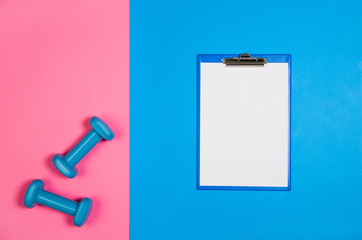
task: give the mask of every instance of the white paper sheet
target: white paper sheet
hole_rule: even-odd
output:
[[[252,66],[227,66],[222,63],[201,63],[200,70],[200,186],[213,186],[288,187],[289,159],[289,82],[288,63],[267,63],[264,67]]]

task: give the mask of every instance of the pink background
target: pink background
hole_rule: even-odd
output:
[[[61,1],[45,0],[20,0],[8,1],[2,0],[0,4],[0,153],[1,172],[0,177],[0,240],[37,239],[63,239],[128,239],[129,211],[129,42],[129,2],[124,0]],[[87,196],[94,200],[93,210],[86,224],[80,228],[73,226],[73,217],[43,206],[28,209],[23,206],[23,197],[30,181],[37,178],[44,179],[45,189],[74,200]],[[116,136],[112,142],[100,142],[77,166],[79,173],[74,179],[68,179],[57,172],[51,162],[52,154],[66,152],[90,130],[89,119],[94,115],[104,119],[114,131]]]

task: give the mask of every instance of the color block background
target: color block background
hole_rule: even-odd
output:
[[[361,127],[362,33],[361,1],[323,1],[319,0],[295,1],[222,1],[210,0],[156,1],[131,0],[131,49],[130,67],[131,98],[130,233],[131,240],[155,239],[216,239],[263,239],[362,239],[362,204]],[[244,52],[257,53],[292,53],[291,124],[291,192],[234,191],[196,191],[196,53],[240,53]]]
[[[128,1],[119,0],[101,1],[45,1],[41,0],[27,1],[0,1],[0,151],[1,155],[0,160],[0,240],[34,239],[41,240],[88,239],[128,239],[129,199],[129,46],[129,12]],[[26,209],[22,203],[26,188],[33,178],[39,178],[45,180],[45,189],[75,200],[86,196],[94,199],[94,208],[87,223],[81,229],[72,225],[73,217],[38,205],[33,209]],[[51,162],[51,156],[56,152],[64,153],[90,130],[89,120],[94,114],[102,118],[113,128],[116,136],[113,141],[99,143],[78,165],[79,175],[73,179],[68,179],[56,171]]]
[[[131,58],[131,100],[131,124],[130,239],[361,239],[362,207],[361,124],[362,36],[360,32],[362,5],[356,0],[327,2],[322,0],[294,1],[197,1],[131,0]],[[0,148],[1,156],[0,239],[128,239],[128,1],[23,1],[14,1],[0,1]],[[255,53],[291,53],[292,58],[292,192],[208,191],[196,191],[196,53],[240,53],[245,51]],[[74,199],[86,196],[94,198],[95,206],[88,223],[82,228],[73,228],[71,217],[40,206],[30,210],[22,207],[22,198],[28,183],[35,177],[46,180],[46,189]],[[52,153],[67,151],[89,128],[87,121],[94,114],[105,119],[113,128],[117,136],[112,142],[99,144],[79,165],[79,176],[71,181],[56,173],[50,162]]]

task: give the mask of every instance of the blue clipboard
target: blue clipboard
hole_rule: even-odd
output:
[[[221,63],[223,59],[230,58],[235,58],[239,56],[239,54],[198,54],[197,57],[197,150],[196,154],[197,164],[196,185],[198,190],[241,190],[274,191],[287,191],[291,190],[291,155],[290,151],[291,147],[290,141],[291,117],[290,111],[291,107],[290,105],[291,89],[291,54],[251,54],[250,56],[253,58],[266,58],[268,63],[288,63],[288,79],[289,83],[288,96],[288,112],[289,118],[288,141],[288,167],[287,171],[288,177],[287,182],[287,186],[223,186],[200,185],[200,98],[201,82],[200,84],[201,76],[201,63]]]

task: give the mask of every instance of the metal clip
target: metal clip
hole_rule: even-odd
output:
[[[251,57],[250,54],[246,53],[242,53],[244,54],[239,55],[239,57],[235,57],[227,58],[223,59],[222,62],[227,65],[263,65],[267,63],[267,60],[264,58]]]

